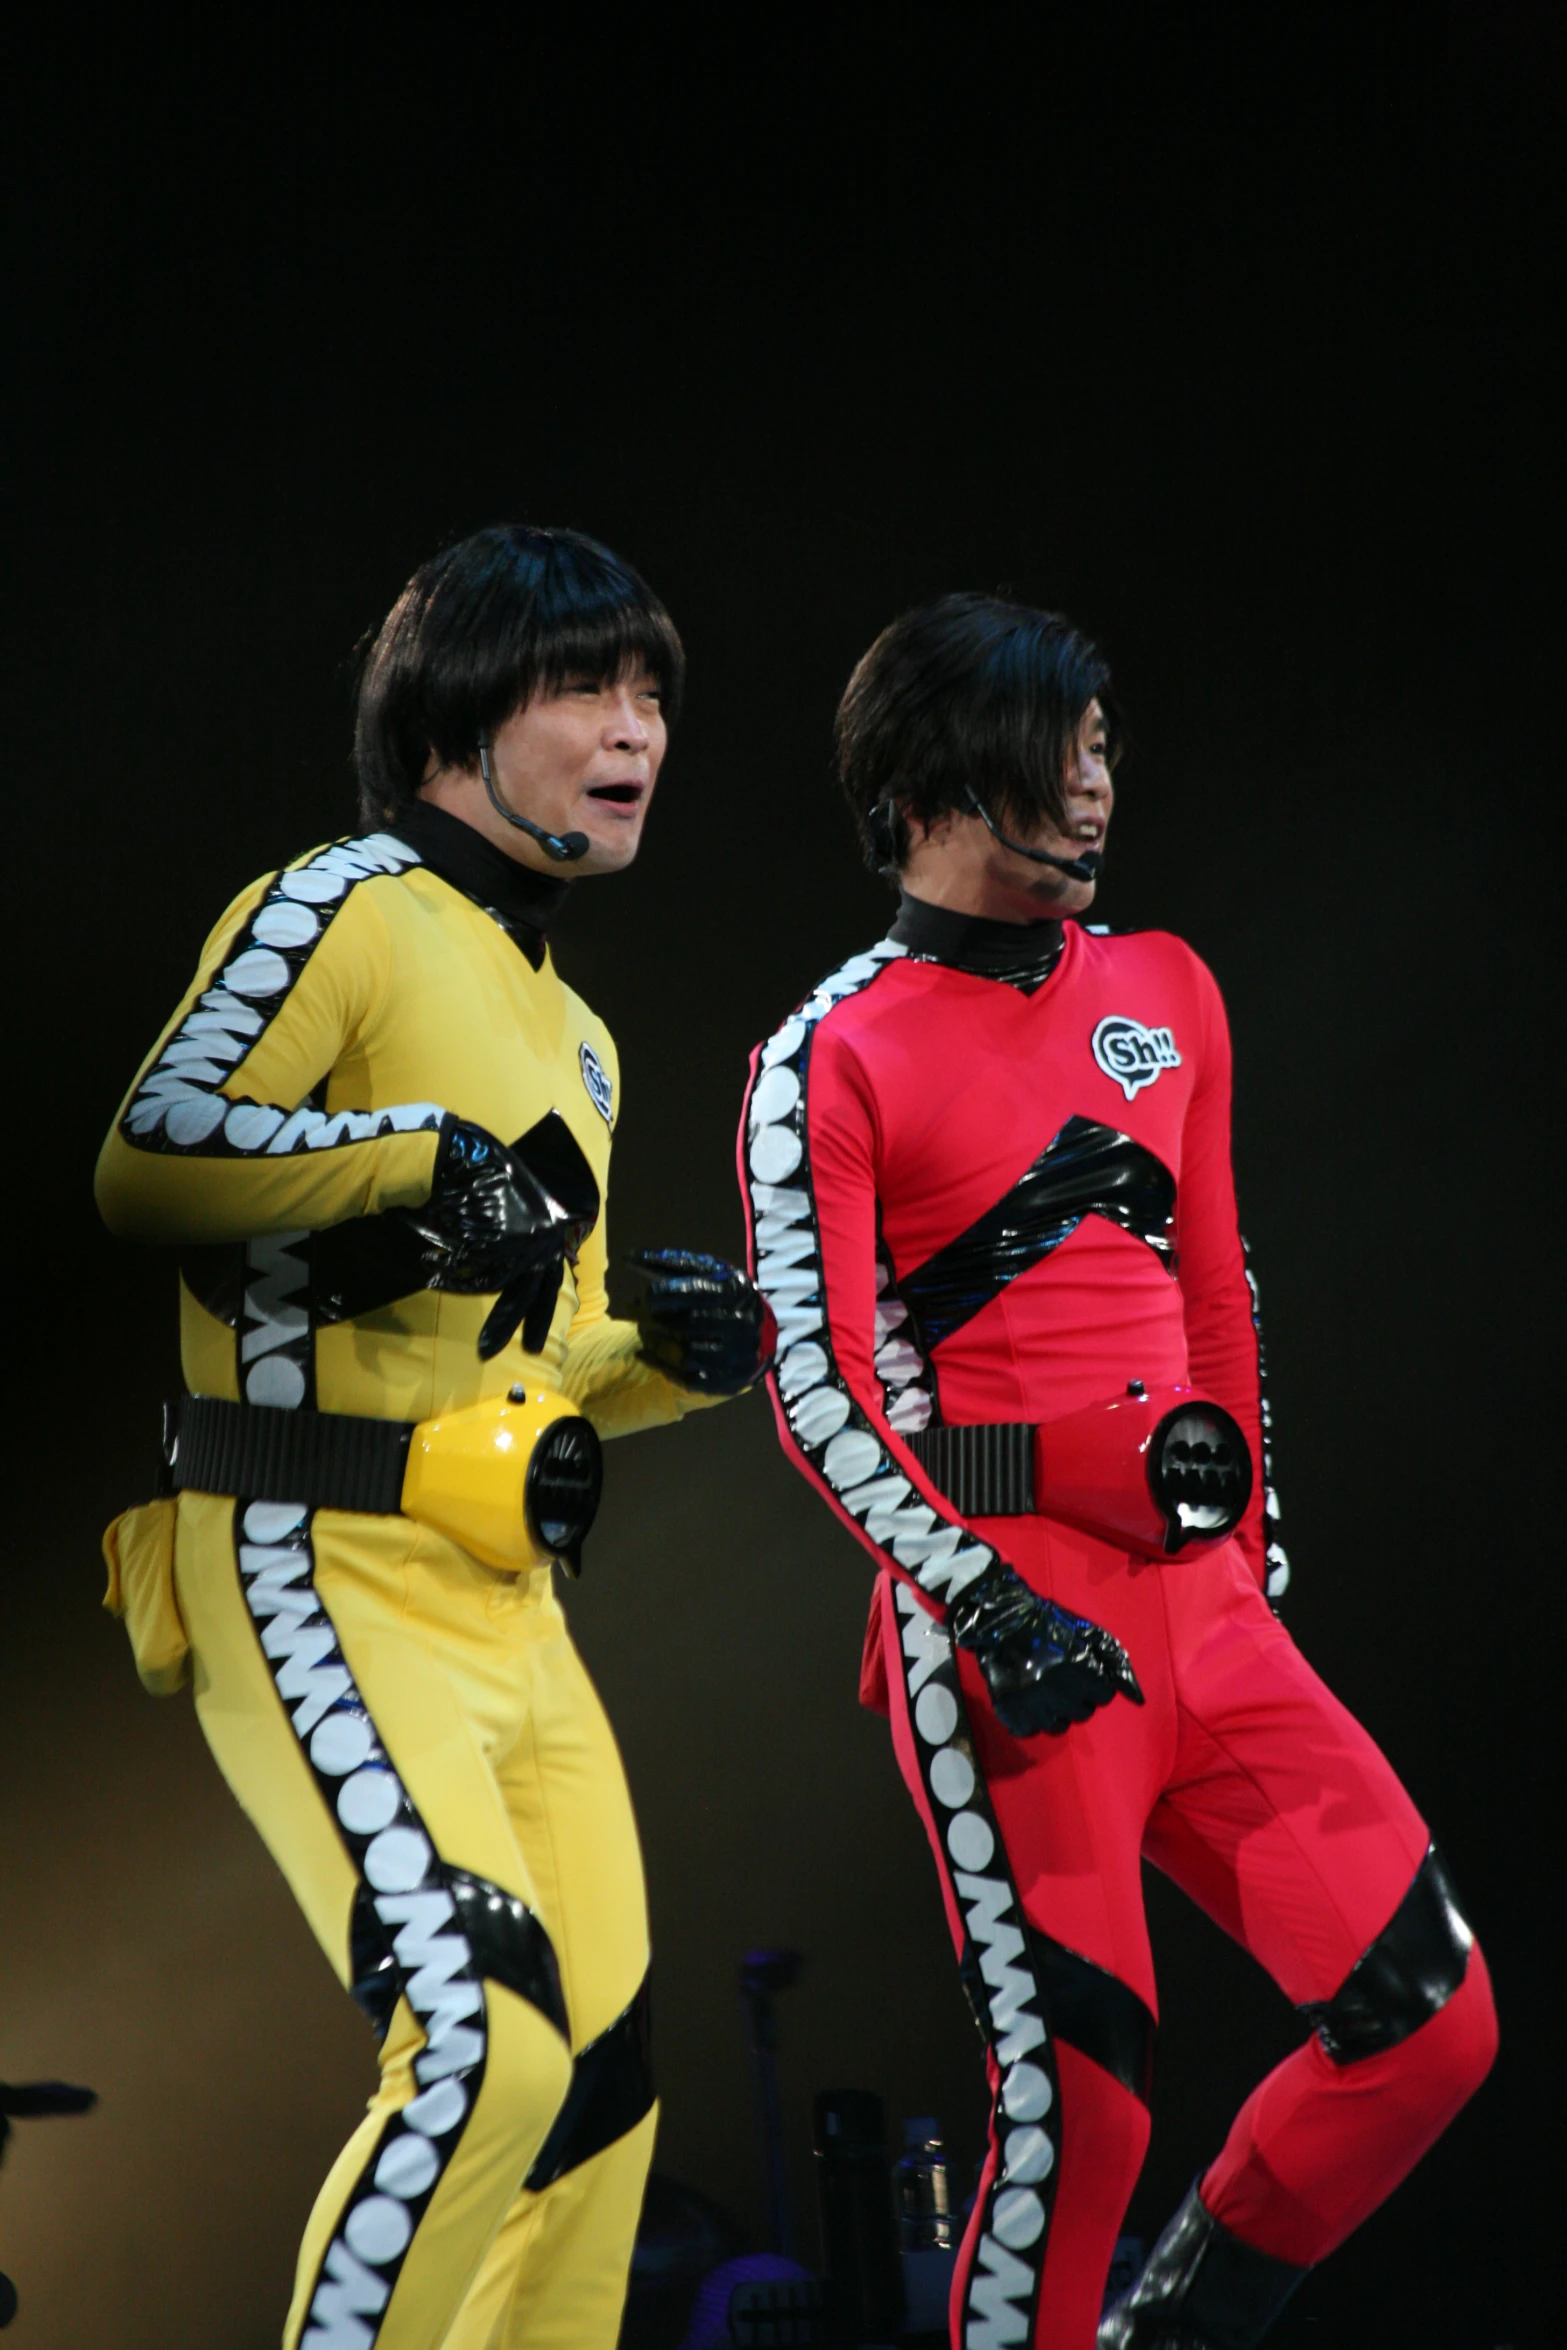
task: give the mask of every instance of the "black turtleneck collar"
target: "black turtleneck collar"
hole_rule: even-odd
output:
[[[505,930],[535,970],[543,965],[546,933],[569,896],[571,882],[535,871],[505,854],[469,824],[426,801],[416,801],[387,828],[414,848],[427,866],[491,916]]]
[[[1005,983],[1030,996],[1050,977],[1064,949],[1062,922],[1051,918],[1024,923],[1004,922],[933,905],[904,892],[889,937],[914,956]]]

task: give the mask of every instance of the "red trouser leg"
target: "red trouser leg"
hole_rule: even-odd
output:
[[[995,1724],[973,1663],[890,1578],[881,1591],[882,1631],[895,1749],[936,1858],[955,1947],[977,1964],[990,2014],[991,2150],[958,2266],[952,2309],[952,2340],[966,2350],[1048,2342],[1053,2350],[1091,2350],[1115,2238],[1147,2145],[1150,2118],[1141,2098],[1079,2048],[1055,2035],[1048,2049],[1030,2039],[1050,2000],[1031,1998],[1029,1927],[1093,1961],[1132,2007],[1151,2007],[1152,1982],[1141,1904],[1138,1846],[1158,1767],[1142,1716],[1125,1706],[1062,1739],[1018,1745]],[[997,1852],[965,1866],[981,1810],[999,1833]],[[1164,1640],[1162,1618],[1151,1594],[1137,1594],[1151,1642]],[[1030,2101],[1018,2104],[1015,2085],[1025,2072],[1035,2084]]]
[[[1035,1586],[1115,1632],[1130,1652],[1148,1702],[1140,1709],[1119,1700],[1061,1738],[1014,1742],[994,1722],[973,1660],[958,1651],[955,1680],[967,1717],[953,1732],[921,1714],[920,1657],[936,1628],[884,1588],[883,1633],[896,1752],[936,1855],[955,1944],[963,1954],[980,1913],[951,1852],[955,1781],[932,1763],[931,1729],[969,1748],[1022,1918],[1155,2006],[1138,1865],[1140,1846],[1266,1968],[1293,2002],[1329,2000],[1398,1908],[1428,1847],[1427,1830],[1377,1747],[1304,1663],[1232,1548],[1157,1565],[1133,1561],[1037,1520],[1011,1520],[1004,1527],[1009,1553]],[[1247,2244],[1297,2266],[1322,2258],[1396,2185],[1484,2075],[1495,2045],[1485,1963],[1474,1949],[1463,1985],[1432,2019],[1386,2052],[1340,2067],[1313,2037],[1249,2098],[1201,2191],[1213,2215]],[[998,2163],[1009,2117],[996,2115],[990,2164],[961,2260],[953,2307],[954,2341],[969,2350],[1032,2339],[1056,2350],[1090,2350],[1113,2241],[1147,2141],[1147,2115],[1136,2097],[1069,2042],[1056,2045],[1058,2153],[1047,2223],[1029,2243],[1009,2248],[996,2223],[1008,2217]]]
[[[1213,2216],[1248,2244],[1298,2266],[1315,2264],[1338,2246],[1397,2186],[1457,2113],[1488,2070],[1496,2049],[1495,2013],[1485,1961],[1475,1946],[1464,1982],[1442,2009],[1413,2035],[1385,2053],[1341,2067],[1330,2061],[1315,2037],[1258,2085],[1237,2116],[1220,2157],[1200,2185],[1202,2200]]]
[[[1031,2341],[1054,2350],[1089,2350],[1095,2339],[1111,2257],[1147,2148],[1151,2120],[1146,2107],[1093,2061],[1062,2040],[1056,2044],[1064,2156],[1030,2334],[997,2331],[995,2343]],[[958,2261],[950,2310],[952,2342],[962,2348],[976,2329],[968,2350],[992,2350],[985,2324],[1001,2314],[995,2300],[984,2297],[988,2263],[980,2257],[987,2207],[995,2185],[999,2154],[994,2135]]]
[[[1316,1677],[1270,1612],[1238,1557],[1226,1550],[1190,1572],[1174,1561],[1162,1574],[1178,1715],[1177,1755],[1145,1835],[1144,1851],[1265,1967],[1294,2004],[1328,2000],[1394,1916],[1429,1845],[1427,1830],[1376,1744]],[[1393,2190],[1485,2076],[1495,2051],[1495,2021],[1485,1960],[1472,1948],[1463,1984],[1433,2018],[1383,2053],[1337,2065],[1314,2035],[1251,2094],[1199,2190],[1209,2211],[1247,2244],[1297,2266],[1322,2260]]]

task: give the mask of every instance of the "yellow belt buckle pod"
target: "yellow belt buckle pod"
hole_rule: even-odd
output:
[[[597,1432],[566,1397],[546,1389],[515,1386],[505,1395],[455,1409],[416,1424],[410,1436],[400,1507],[496,1569],[517,1572],[559,1560],[574,1577],[580,1572],[581,1546],[594,1520],[602,1488],[602,1455]]]

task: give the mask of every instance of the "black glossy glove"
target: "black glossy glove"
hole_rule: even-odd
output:
[[[558,1198],[553,1187],[521,1155],[530,1137],[510,1149],[481,1126],[449,1116],[443,1121],[429,1200],[422,1207],[401,1212],[425,1243],[425,1263],[431,1286],[462,1294],[500,1292],[479,1336],[478,1353],[486,1361],[499,1352],[522,1324],[524,1349],[535,1353],[545,1344],[567,1257],[574,1257],[590,1225]]]
[[[634,1308],[643,1357],[684,1387],[705,1394],[735,1396],[756,1383],[770,1366],[777,1350],[777,1325],[771,1310],[746,1273],[713,1256],[680,1250],[644,1250],[633,1253],[630,1262],[647,1277],[647,1289]]]
[[[1145,1700],[1123,1646],[1112,1634],[1034,1592],[1014,1570],[997,1560],[948,1604],[947,1622],[955,1640],[977,1657],[997,1718],[1013,1737],[1060,1734],[1121,1694],[1140,1706]]]

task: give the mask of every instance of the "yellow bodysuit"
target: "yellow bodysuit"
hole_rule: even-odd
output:
[[[285,2350],[609,2349],[615,2340],[655,2120],[646,2044],[647,1914],[636,1831],[614,1738],[568,1635],[547,1568],[500,1574],[411,1519],[189,1490],[110,1529],[110,1561],[146,1578],[160,1522],[173,1533],[161,1686],[188,1641],[199,1717],[220,1766],[284,1872],[334,1967],[384,2034],[381,2086],[319,2196],[302,2244]],[[245,1403],[415,1422],[529,1380],[567,1393],[605,1437],[670,1420],[699,1402],[639,1358],[635,1326],[608,1317],[603,1212],[619,1076],[609,1032],[553,971],[541,927],[565,888],[525,872],[455,819],[421,806],[393,831],[333,844],[243,892],[212,932],[192,987],[132,1088],[99,1159],[98,1203],[116,1233],[181,1250],[182,1357],[191,1392]],[[513,1343],[482,1364],[475,1343],[492,1300],[421,1289],[347,1312],[385,1211],[425,1201],[447,1111],[514,1142],[555,1112],[592,1167],[601,1211],[564,1283],[540,1354]]]

